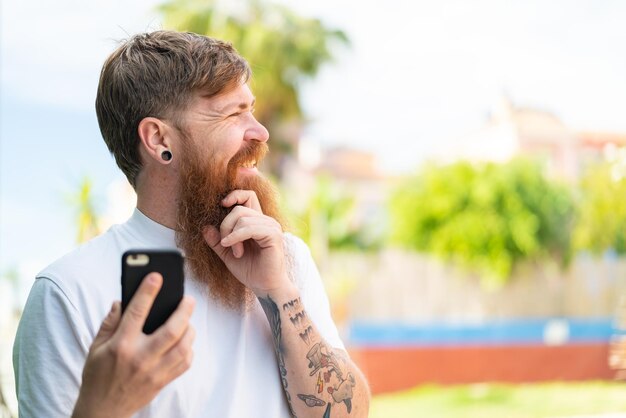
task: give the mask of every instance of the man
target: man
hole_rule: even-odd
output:
[[[253,117],[255,99],[247,83],[250,73],[248,64],[229,44],[196,34],[161,31],[138,35],[125,42],[104,62],[95,105],[103,137],[117,163],[137,192],[137,209],[126,223],[118,225],[47,267],[38,275],[27,302],[14,345],[14,365],[21,416],[136,417],[367,417],[369,394],[364,377],[347,356],[329,312],[328,302],[318,272],[304,243],[284,232],[273,189],[255,168],[267,150],[268,131]],[[168,321],[150,336],[140,331],[164,278],[154,272],[146,277],[123,315],[118,300],[120,293],[120,255],[130,248],[179,248],[186,257],[185,297]]]

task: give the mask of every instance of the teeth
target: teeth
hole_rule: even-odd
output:
[[[254,168],[256,165],[256,161],[251,161],[242,164],[242,167],[247,168]]]

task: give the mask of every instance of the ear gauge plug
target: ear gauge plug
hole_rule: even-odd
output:
[[[172,159],[172,155],[171,151],[167,150],[164,150],[161,154],[161,158],[165,161],[169,161]]]

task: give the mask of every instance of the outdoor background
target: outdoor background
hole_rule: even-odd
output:
[[[230,40],[251,63],[258,118],[269,128],[271,153],[263,170],[278,184],[294,231],[308,242],[320,268],[337,322],[352,355],[368,377],[374,394],[371,417],[507,417],[626,416],[626,336],[626,109],[626,3],[618,1],[329,1],[239,1],[1,0],[0,15],[0,416],[17,415],[10,350],[20,313],[37,272],[81,242],[128,218],[135,197],[101,140],[93,105],[101,65],[120,40],[139,32],[160,29],[190,30]]]

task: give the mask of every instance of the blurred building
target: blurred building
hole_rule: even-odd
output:
[[[323,151],[323,155],[319,165],[312,171],[316,175],[327,175],[351,192],[355,199],[355,217],[358,223],[370,223],[384,218],[384,211],[388,188],[386,178],[378,169],[376,156],[370,152],[344,147],[335,147]]]
[[[282,181],[289,193],[289,198],[296,207],[306,201],[313,191],[316,177],[326,176],[332,179],[333,184],[347,193],[355,199],[355,206],[354,221],[360,224],[378,221],[385,217],[385,202],[387,197],[389,178],[379,170],[377,158],[373,153],[343,146],[325,148],[318,143],[307,139],[302,139],[298,145],[297,158],[285,166],[285,174]]]
[[[491,112],[485,124],[480,128],[463,136],[457,141],[458,146],[446,151],[441,160],[448,161],[467,159],[473,161],[505,162],[516,156],[524,156],[539,160],[545,165],[546,172],[549,176],[571,181],[577,179],[587,165],[605,159],[610,150],[626,146],[626,134],[620,134],[596,132],[577,132],[566,125],[555,115],[548,111],[534,108],[517,106],[507,97],[503,97]]]
[[[377,167],[377,163],[375,155],[369,152],[349,148],[344,146],[331,148],[323,151],[323,156],[315,170],[317,173],[330,173],[333,177],[347,181],[367,182],[374,181],[379,181],[383,178]]]
[[[626,133],[614,133],[595,131],[586,131],[577,134],[578,156],[579,167],[584,170],[585,167],[602,160],[608,161],[625,160],[626,157],[624,149],[626,148]]]

